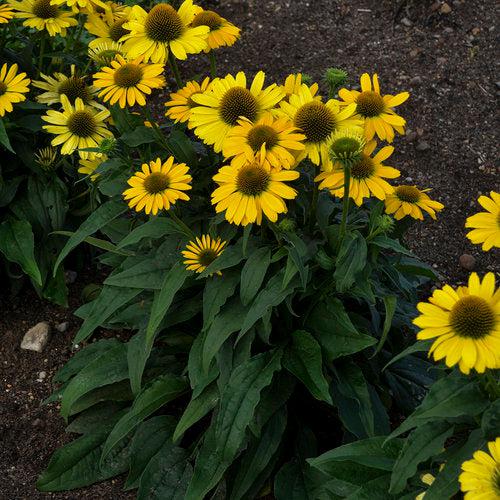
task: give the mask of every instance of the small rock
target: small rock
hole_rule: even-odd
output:
[[[478,36],[480,34],[481,30],[481,28],[477,27],[476,27],[471,30],[471,31],[474,36]]]
[[[430,10],[433,12],[434,12],[440,9],[441,5],[439,1],[437,0],[430,6]]]
[[[417,132],[413,131],[408,131],[408,133],[406,135],[406,139],[410,142],[414,142],[417,138]]]
[[[31,423],[32,426],[38,428],[43,428],[45,425],[44,421],[42,419],[38,418],[35,418]]]
[[[45,371],[42,371],[38,373],[38,380],[42,381],[43,380],[46,378],[47,374]]]
[[[67,331],[69,326],[69,322],[64,322],[57,324],[55,328],[58,332],[63,333]]]
[[[436,61],[439,66],[442,66],[446,64],[447,60],[446,58],[442,57],[438,57]]]
[[[405,17],[401,19],[401,24],[402,24],[407,27],[411,27],[412,25],[412,21]]]
[[[495,82],[496,87],[499,89],[500,89],[500,81],[496,81],[498,82]]]
[[[476,262],[476,260],[472,255],[468,254],[462,254],[459,259],[459,263],[462,268],[466,270],[471,271],[475,268]]]
[[[416,149],[416,150],[421,151],[425,151],[429,149],[430,149],[430,145],[425,141],[421,141],[417,144]]]
[[[410,84],[414,85],[421,84],[422,82],[422,77],[420,76],[414,76],[416,77],[411,78],[409,82]]]
[[[413,182],[413,178],[411,177],[406,177],[405,180],[406,183],[411,183]]]
[[[448,3],[444,2],[441,6],[440,9],[440,13],[443,14],[448,14],[452,12],[452,9]]]
[[[66,284],[72,284],[76,282],[77,276],[77,272],[70,270],[66,270],[65,273],[65,280]]]
[[[22,340],[21,345],[21,349],[30,350],[38,352],[42,352],[48,342],[50,333],[50,325],[46,322],[40,322],[33,327],[27,331]]]

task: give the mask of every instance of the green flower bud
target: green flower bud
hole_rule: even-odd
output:
[[[278,223],[278,228],[283,232],[292,232],[294,231],[296,227],[296,223],[293,219],[285,218]]]
[[[329,153],[330,159],[334,162],[339,162],[343,164],[351,165],[360,159],[366,143],[362,130],[352,129],[337,131],[331,138],[329,146]]]
[[[44,148],[40,148],[36,154],[35,152],[35,161],[40,168],[47,172],[53,170],[56,164],[57,154],[58,154],[57,149],[51,146],[49,146]]]
[[[332,98],[336,93],[338,89],[346,83],[348,75],[347,72],[339,68],[328,68],[325,73],[324,78],[329,88],[329,94]]]

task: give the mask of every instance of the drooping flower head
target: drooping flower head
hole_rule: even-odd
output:
[[[97,148],[103,139],[107,137],[111,137],[112,133],[106,127],[105,121],[110,115],[109,111],[105,109],[99,110],[91,106],[85,105],[81,99],[77,98],[73,107],[66,95],[62,94],[61,99],[63,111],[58,111],[49,109],[42,119],[49,124],[42,126],[46,131],[57,136],[51,142],[52,146],[56,146],[61,145],[61,153],[69,155],[78,150],[80,157],[84,159],[93,159],[99,154],[95,152],[83,151],[81,149],[90,148]]]
[[[187,270],[191,270],[197,273],[201,273],[222,254],[227,243],[219,238],[215,239],[210,237],[210,235],[202,235],[201,239],[197,237],[195,241],[191,241],[186,245],[186,249],[182,251],[182,254],[186,260],[183,262],[186,266]],[[221,275],[220,271],[216,274]]]
[[[140,56],[144,56],[144,61],[164,64],[167,60],[170,50],[177,59],[185,60],[188,54],[195,54],[207,49],[208,26],[191,27],[190,25],[194,19],[196,10],[192,0],[185,0],[177,11],[168,3],[158,3],[148,12],[138,5],[134,5],[131,10],[128,21],[123,27],[131,32],[123,37],[124,48],[130,58],[134,59]]]
[[[25,94],[29,92],[30,79],[26,78],[26,73],[18,73],[18,65],[14,64],[9,67],[5,62],[0,69],[0,117],[3,117],[7,113],[12,112],[13,108],[12,104],[24,101],[26,98]]]
[[[391,179],[399,177],[400,173],[398,169],[382,164],[391,155],[395,149],[391,146],[386,146],[382,148],[373,156],[372,155],[376,147],[376,141],[370,141],[364,148],[363,152],[358,160],[352,163],[350,167],[350,184],[349,195],[359,207],[362,204],[364,199],[373,196],[383,201],[389,194],[393,192],[393,187],[384,179],[388,178]],[[315,180],[320,183],[319,189],[329,189],[332,195],[339,197],[343,197],[344,193],[344,172],[343,165],[339,163],[333,163],[330,170],[326,169],[317,176]]]
[[[188,121],[191,115],[191,109],[199,104],[195,103],[192,98],[194,94],[201,94],[209,90],[211,83],[210,78],[206,77],[201,84],[195,81],[190,81],[181,89],[170,94],[170,100],[164,104],[168,108],[165,115],[171,119],[176,123],[184,123]],[[188,127],[193,126],[188,124]]]
[[[89,44],[88,53],[89,57],[94,61],[99,68],[110,65],[117,55],[121,55],[123,57],[125,54],[122,49],[120,44],[116,42],[111,41],[107,41],[94,44],[95,45]]]
[[[101,156],[97,156],[92,159],[79,159],[79,165],[78,172],[87,176],[89,176],[91,181],[94,182],[96,181],[100,174],[95,172],[100,165],[108,160],[107,154],[102,154]]]
[[[238,120],[243,117],[253,122],[258,121],[265,112],[273,108],[283,97],[283,91],[274,84],[264,88],[265,74],[259,70],[248,90],[247,85],[247,78],[243,72],[239,72],[236,76],[228,75],[224,78],[214,81],[209,90],[201,94],[196,94],[191,97],[193,101],[199,105],[191,109],[190,125],[195,128],[195,134],[202,139],[205,143],[213,146],[216,152],[222,151],[224,141],[231,130],[238,125]]]
[[[103,98],[104,102],[108,102],[112,105],[116,103],[122,108],[136,104],[143,106],[146,104],[145,95],[150,95],[153,89],[162,88],[165,84],[163,74],[164,68],[162,64],[151,64],[143,63],[141,58],[127,62],[122,56],[117,55],[115,59],[111,62],[110,67],[103,67],[100,72],[94,74],[94,84],[97,88],[104,89],[99,92],[99,97]]]
[[[416,337],[420,340],[435,339],[429,352],[429,356],[433,356],[436,361],[444,359],[448,368],[457,365],[463,373],[468,374],[472,368],[481,374],[487,369],[500,369],[500,291],[495,289],[495,276],[491,272],[486,274],[481,282],[476,272],[470,275],[468,285],[454,289],[447,284],[440,290],[435,290],[428,302],[421,302],[416,306],[421,314],[412,321],[420,330]]]
[[[443,209],[445,205],[433,200],[426,194],[430,189],[419,190],[416,186],[406,185],[400,185],[395,188],[393,193],[387,195],[385,202],[385,211],[389,214],[394,214],[394,219],[399,220],[407,216],[420,220],[424,219],[423,211],[427,212],[435,221],[436,213]]]
[[[409,92],[404,92],[400,93],[395,96],[391,95],[381,95],[377,73],[373,75],[373,83],[368,73],[364,73],[361,77],[361,92],[344,88],[339,90],[339,97],[343,100],[342,105],[347,106],[355,105],[357,116],[365,120],[365,132],[367,140],[373,139],[376,133],[380,140],[386,140],[391,143],[394,138],[394,130],[403,135],[406,122],[401,116],[396,114],[393,108],[405,102],[409,97]]]
[[[195,16],[191,23],[191,27],[207,26],[209,29],[206,52],[225,46],[233,46],[240,36],[240,29],[225,19],[215,12],[210,10],[204,10],[197,6],[197,11]]]
[[[303,82],[303,76],[301,72],[296,74],[291,74],[287,76],[282,87],[285,94],[285,99],[288,100],[291,95],[299,93],[303,85],[307,86],[311,95],[317,99],[320,99],[320,96],[317,96],[317,94],[319,87],[317,83],[312,83],[310,86]]]
[[[6,3],[2,3],[1,5],[0,3],[0,24],[8,23],[14,16],[13,7],[10,5]]]
[[[15,17],[24,19],[23,25],[41,31],[46,30],[51,37],[58,35],[66,36],[66,29],[72,26],[76,26],[79,22],[73,17],[74,13],[63,10],[49,0],[25,0],[19,1],[11,0],[10,4],[16,11]]]
[[[168,210],[178,199],[187,201],[191,198],[184,192],[192,189],[191,184],[192,178],[189,174],[189,169],[187,165],[183,163],[178,164],[174,163],[174,157],[171,156],[164,162],[159,158],[147,164],[142,164],[142,171],[136,172],[128,181],[130,188],[124,191],[123,195],[129,206],[139,212],[144,210],[146,214],[152,213],[154,216],[161,210]]]
[[[271,113],[266,113],[262,118],[254,123],[245,118],[238,119],[238,125],[230,131],[223,144],[223,153],[226,158],[233,158],[232,165],[236,167],[240,167],[254,158],[256,154],[262,151],[265,156],[264,163],[275,170],[290,169],[295,166],[298,153],[306,148],[302,142],[305,138],[286,117],[274,118]]]
[[[489,197],[483,195],[479,197],[478,201],[482,207],[487,211],[480,212],[467,218],[465,227],[473,229],[467,233],[467,238],[474,244],[482,244],[483,251],[488,251],[492,248],[500,248],[500,193],[491,190]]]
[[[272,222],[276,222],[279,214],[288,212],[284,199],[294,199],[297,195],[297,191],[284,183],[299,178],[299,172],[292,170],[273,171],[265,164],[264,155],[258,154],[253,160],[238,168],[231,166],[223,166],[213,178],[219,186],[212,194],[212,203],[215,207],[217,213],[224,212],[226,219],[231,223],[244,226],[250,223],[262,224],[262,213]]]

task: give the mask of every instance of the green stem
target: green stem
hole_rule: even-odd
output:
[[[185,231],[186,235],[195,240],[196,236],[192,230],[175,214],[174,210],[170,209],[168,212],[173,220]]]
[[[143,116],[145,120],[149,121],[160,143],[163,147],[170,155],[175,156],[164,136],[161,130],[157,124],[152,117],[150,109],[146,106],[140,108],[141,109]]]
[[[310,212],[309,227],[311,234],[313,233],[315,227],[316,219],[317,207],[319,192],[318,184],[317,183],[313,181],[314,182],[313,191],[310,208]]]
[[[486,370],[482,377],[483,384],[485,388],[489,394],[492,401],[494,401],[500,398],[500,386],[498,382],[493,374],[491,370]]]
[[[346,163],[343,164],[344,170],[344,189],[343,204],[341,224],[340,228],[339,237],[339,246],[341,245],[346,233],[347,218],[349,210],[350,194],[350,186],[351,176],[350,165]]]
[[[215,78],[217,73],[217,67],[215,54],[213,50],[212,50],[208,53],[208,57],[210,62],[210,73],[212,78]]]
[[[183,87],[184,86],[179,70],[175,56],[173,56],[172,52],[169,53],[168,62],[170,67],[174,75],[177,85],[179,89]]]
[[[39,54],[38,69],[40,74],[42,71],[43,65],[43,61],[45,49],[45,43],[46,39],[43,33],[41,38],[40,45],[40,50]]]

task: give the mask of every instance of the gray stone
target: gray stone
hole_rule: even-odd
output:
[[[21,349],[34,351],[37,352],[42,352],[46,346],[48,342],[50,334],[50,325],[46,322],[40,322],[27,331],[22,340],[21,345]]]
[[[58,332],[63,333],[67,331],[69,326],[69,322],[63,322],[56,325],[55,328]]]
[[[430,145],[425,141],[421,141],[417,144],[416,149],[416,150],[421,151],[427,151],[429,148],[430,150]]]
[[[459,259],[459,263],[462,268],[466,270],[471,271],[475,268],[476,263],[476,259],[472,255],[468,254],[462,254]]]

